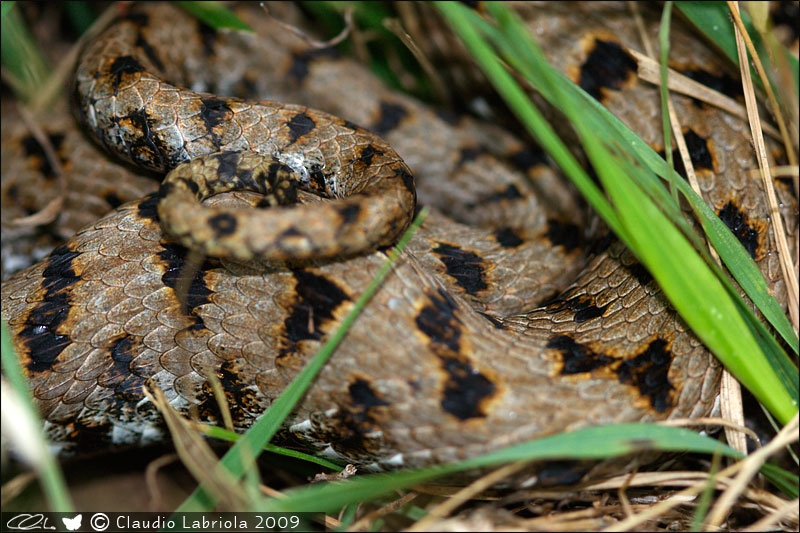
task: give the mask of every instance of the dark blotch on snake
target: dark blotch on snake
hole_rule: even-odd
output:
[[[334,449],[364,452],[374,451],[380,448],[380,438],[372,435],[379,428],[375,425],[379,422],[380,408],[390,404],[385,401],[373,390],[369,381],[359,377],[348,386],[349,397],[344,398],[337,413],[331,419],[328,427],[336,427],[336,431],[328,433],[324,432],[320,436],[325,441],[330,441]]]
[[[637,281],[643,286],[647,285],[653,278],[649,271],[639,262],[637,261],[630,265],[625,265],[624,267],[630,274],[634,276]]]
[[[580,323],[585,322],[591,319],[601,317],[609,305],[600,306],[596,305],[592,297],[585,295],[580,295],[570,298],[559,297],[549,303],[545,311],[551,314],[567,310],[573,312],[575,322]]]
[[[252,419],[252,413],[264,409],[263,402],[258,399],[259,394],[247,385],[247,380],[244,375],[249,371],[249,363],[243,363],[241,359],[226,360],[216,372],[228,400],[234,422],[241,424],[248,419]],[[217,404],[216,399],[213,404]]]
[[[367,167],[371,165],[373,158],[377,155],[379,156],[384,154],[384,151],[378,149],[373,146],[375,145],[369,144],[361,149],[358,160],[364,163]]]
[[[388,406],[389,403],[380,398],[372,389],[368,380],[358,378],[348,386],[348,391],[351,399],[350,406],[351,407],[363,414],[364,418],[369,418],[368,413],[370,408],[384,406]]]
[[[632,359],[624,360],[617,370],[620,383],[629,384],[636,386],[640,394],[648,398],[651,405],[656,412],[664,412],[673,406],[674,402],[672,396],[673,386],[670,382],[668,374],[673,355],[668,349],[668,344],[663,338],[657,338],[648,345],[646,350]]]
[[[750,225],[748,217],[733,201],[729,201],[718,211],[717,215],[726,225],[742,244],[753,259],[757,259],[759,255],[758,251],[759,245],[759,234],[758,230]]]
[[[581,65],[580,72],[579,84],[585,91],[598,100],[602,99],[602,89],[608,89],[619,90],[622,86],[639,69],[636,60],[616,42],[597,39],[585,62]]]
[[[695,169],[704,169],[714,172],[714,168],[713,157],[709,148],[707,139],[703,138],[691,129],[688,129],[684,135],[690,158]]]
[[[548,220],[546,236],[554,246],[562,246],[565,251],[571,251],[580,248],[583,242],[583,232],[576,224],[563,222],[552,218]]]
[[[311,168],[309,172],[309,176],[313,185],[314,190],[322,194],[326,194],[327,190],[326,177],[320,165],[314,164]]]
[[[141,49],[147,57],[153,64],[156,68],[158,70],[163,72],[164,66],[160,59],[155,52],[153,48],[145,38],[139,33],[136,40],[135,46]]]
[[[65,440],[71,444],[70,449],[78,450],[81,454],[85,453],[88,455],[93,451],[108,450],[112,442],[113,425],[107,422],[99,423],[93,423],[76,417],[69,427],[72,430],[65,436]],[[119,399],[112,398],[108,400],[109,405],[109,409],[114,409],[113,400],[119,401]]]
[[[474,252],[467,250],[445,243],[440,243],[437,247],[432,250],[438,257],[440,261],[444,264],[447,274],[456,280],[456,284],[463,288],[467,293],[474,295],[488,288],[483,258]]]
[[[398,126],[401,121],[409,114],[408,110],[403,106],[382,101],[380,104],[380,110],[378,118],[372,126],[370,130],[379,135],[383,135],[389,132]]]
[[[235,233],[238,223],[236,217],[233,216],[227,213],[222,213],[209,218],[208,221],[210,226],[218,237],[224,237]]]
[[[458,167],[470,161],[474,160],[481,155],[488,153],[488,149],[483,146],[478,145],[476,146],[472,146],[462,147],[459,152],[459,158],[455,166]]]
[[[231,119],[234,115],[232,110],[225,100],[213,97],[208,97],[201,100],[200,116],[209,134],[214,140],[218,136],[212,131],[215,127]]]
[[[498,191],[490,194],[470,206],[474,206],[486,203],[495,203],[505,201],[510,201],[522,198],[523,196],[518,187],[513,183]]]
[[[512,227],[503,227],[495,230],[494,233],[494,237],[501,246],[505,248],[516,248],[525,242]]]
[[[443,368],[448,375],[441,404],[443,409],[461,420],[486,416],[482,408],[483,401],[493,395],[496,389],[495,385],[483,374],[477,371],[467,362],[455,357],[446,357],[441,359]]]
[[[246,385],[247,381],[242,374],[241,365],[236,358],[222,363],[215,373],[225,393],[225,399],[230,411],[231,418],[235,426],[247,425],[252,419],[252,412],[263,409],[254,392]],[[209,383],[204,383],[198,397],[197,415],[200,420],[220,423],[224,420],[216,397]]]
[[[136,340],[134,336],[125,336],[115,340],[109,348],[109,352],[113,361],[115,362],[115,365],[123,365],[127,372],[129,364],[139,352],[141,348]]]
[[[440,360],[447,377],[445,382],[444,393],[441,403],[443,410],[462,420],[484,416],[481,405],[486,398],[494,394],[496,387],[486,376],[475,370],[460,352],[461,347],[460,343],[463,325],[455,314],[457,307],[451,296],[441,289],[428,293],[429,303],[421,309],[416,319],[416,323],[420,331],[428,337],[431,349]]]
[[[351,224],[357,221],[360,213],[361,209],[360,205],[356,203],[352,203],[345,206],[337,211],[342,218],[345,224]]]
[[[213,293],[206,284],[203,273],[216,265],[216,261],[206,260],[196,270],[192,268],[186,268],[187,264],[185,257],[187,250],[181,246],[173,245],[166,245],[159,251],[158,256],[165,268],[161,278],[163,284],[176,291],[181,279],[189,273],[194,272],[193,276],[186,294],[179,295],[186,299],[187,315],[192,317],[196,324],[203,324],[203,320],[198,316],[192,316],[195,308],[209,302],[209,296]]]
[[[102,197],[107,203],[111,208],[115,208],[122,204],[123,202],[115,192],[108,191],[104,193],[103,192]]]
[[[44,149],[37,139],[30,134],[22,139],[22,146],[26,155],[36,161],[38,169],[46,180],[52,180],[56,178],[56,173]],[[46,134],[54,152],[58,153],[63,142],[64,138],[64,134]],[[63,164],[64,158],[59,158]]]
[[[541,149],[536,146],[532,146],[528,147],[525,147],[515,152],[508,156],[509,161],[517,168],[524,171],[528,171],[540,165],[547,165],[547,161],[545,156]]]
[[[73,285],[80,281],[80,277],[75,272],[73,262],[81,254],[71,250],[65,245],[55,249],[49,254],[46,267],[42,273],[42,287],[44,291],[41,300],[28,316],[24,327],[19,334],[19,338],[30,356],[30,360],[27,365],[27,370],[32,373],[49,371],[60,353],[72,342],[68,335],[57,334],[57,329],[66,321],[70,310],[69,294]]]
[[[156,223],[160,220],[158,215],[157,208],[158,201],[161,193],[167,194],[172,185],[164,183],[161,187],[161,191],[158,193],[151,193],[138,202],[137,207],[137,217]]]
[[[227,181],[237,174],[237,170],[241,159],[240,152],[228,151],[218,153],[214,157],[218,163],[217,173],[220,178]]]
[[[302,237],[305,235],[300,231],[294,227],[290,227],[285,230],[279,235],[278,240],[279,241],[286,238],[290,239],[298,237]]]
[[[142,388],[146,379],[132,372],[131,363],[143,348],[140,338],[132,336],[124,336],[114,341],[110,348],[110,352],[113,365],[97,378],[98,385],[108,388],[115,387],[115,396],[127,402],[133,402],[141,400],[144,396]]]
[[[742,83],[738,81],[726,73],[720,74],[714,74],[702,69],[686,69],[678,71],[683,75],[716,91],[735,99],[737,98],[741,99],[742,95]],[[700,103],[696,99],[695,102]]]
[[[197,195],[200,189],[198,184],[194,181],[190,179],[186,178],[180,178],[180,181],[185,184],[186,187],[195,195]],[[162,195],[162,197],[166,196],[169,189],[167,189]]]
[[[274,188],[279,183],[279,179],[292,174],[292,170],[287,166],[277,161],[275,161],[269,165],[266,176],[262,173],[258,174],[255,179],[263,183],[265,181],[270,188]]]
[[[146,168],[162,172],[168,168],[172,168],[181,162],[180,156],[167,148],[163,140],[152,128],[155,121],[148,116],[146,110],[143,108],[137,111],[115,119],[115,123],[124,131],[138,133],[124,137],[126,141],[124,148],[129,159]],[[120,147],[108,145],[108,140],[103,140],[112,152],[118,151]],[[165,160],[164,154],[172,154],[172,159]]]
[[[292,63],[286,75],[296,83],[302,83],[308,75],[310,64],[314,61],[321,58],[336,58],[340,56],[339,51],[332,47],[318,49],[313,49],[292,55]]]
[[[559,335],[549,340],[546,347],[561,351],[562,366],[559,374],[566,375],[590,372],[593,370],[605,367],[614,362],[614,359],[605,355],[596,353],[588,347],[577,342],[567,335]]]
[[[404,185],[406,189],[413,193],[416,199],[416,192],[413,175],[404,168],[395,169],[396,175],[402,180]]]
[[[713,157],[709,149],[707,140],[697,134],[690,128],[683,134],[693,167],[696,171],[705,170],[714,172],[714,166]],[[677,173],[685,179],[688,179],[684,165],[678,148],[674,148],[672,153],[674,168]],[[663,149],[658,152],[663,158],[665,154]]]
[[[296,351],[298,343],[304,340],[318,340],[322,338],[323,332],[322,328],[325,322],[332,320],[334,311],[343,303],[351,298],[335,283],[321,275],[302,269],[292,270],[296,282],[295,286],[296,296],[288,311],[288,315],[284,321],[284,332],[282,336],[278,359]]]
[[[316,126],[316,125],[312,118],[304,112],[294,115],[287,125],[291,140],[290,144],[295,143],[298,139],[312,131]]]
[[[428,292],[430,302],[421,309],[415,321],[420,331],[429,338],[432,349],[439,355],[454,355],[459,353],[462,326],[461,322],[455,315],[456,305],[448,293],[438,288],[437,292]]]
[[[130,374],[120,382],[115,385],[115,399],[118,400],[124,404],[129,404],[138,402],[144,398],[143,388],[147,383],[147,379],[141,376],[133,374]]]
[[[109,74],[113,77],[112,84],[114,95],[116,96],[123,76],[146,71],[145,69],[133,56],[118,56],[112,63],[109,68]]]

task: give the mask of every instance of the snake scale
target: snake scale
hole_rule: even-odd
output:
[[[116,207],[2,285],[2,309],[51,438],[69,448],[145,443],[165,437],[166,425],[141,389],[152,379],[176,409],[204,422],[219,422],[219,408],[205,377],[210,370],[222,383],[236,429],[246,429],[274,400],[337,327],[387,257],[387,248],[412,220],[416,196],[433,211],[290,418],[283,432],[339,459],[381,468],[450,462],[539,436],[596,424],[707,415],[714,404],[721,367],[674,313],[645,269],[614,239],[604,236],[538,150],[477,119],[452,117],[386,88],[361,65],[328,49],[314,50],[249,5],[237,12],[256,32],[215,31],[170,4],[150,3],[132,8],[84,47],[71,90],[80,124],[102,149],[159,174],[179,167],[155,194],[155,182],[111,161],[58,116],[49,125],[65,164],[67,206],[77,207],[89,188],[100,200],[61,220],[73,230],[106,207]],[[529,23],[551,60],[658,149],[660,124],[657,90],[635,79],[636,64],[625,47],[640,48],[627,8],[613,3],[579,7],[552,2],[535,8]],[[705,198],[742,240],[778,295],[783,293],[763,192],[747,171],[756,168],[744,122],[686,97],[674,98]],[[676,28],[673,57],[692,58],[672,66],[704,82],[725,80],[711,53],[689,33]],[[35,149],[4,130],[3,176],[44,166]],[[777,184],[791,232],[796,226],[796,205],[784,183]],[[199,240],[207,257],[199,268],[190,268],[185,245]],[[246,187],[267,196],[228,192],[206,201],[207,212],[195,204],[223,186]],[[236,93],[290,99],[298,105],[217,96]],[[658,17],[646,12],[647,31],[654,31]],[[13,199],[24,198],[15,184]]]

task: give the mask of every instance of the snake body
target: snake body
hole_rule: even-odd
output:
[[[421,200],[435,208],[288,421],[284,432],[335,457],[381,468],[449,462],[536,437],[595,424],[706,415],[714,403],[720,367],[675,314],[648,273],[621,244],[578,229],[577,203],[543,164],[544,158],[503,132],[465,120],[455,126],[408,97],[391,93],[352,60],[302,48],[291,37],[245,9],[241,15],[258,30],[255,37],[210,30],[171,5],[140,6],[89,43],[74,77],[79,119],[106,150],[159,173],[178,168],[156,194],[123,205],[83,229],[40,262],[2,283],[2,310],[52,438],[69,445],[138,444],[163,437],[165,424],[141,389],[151,379],[175,408],[205,422],[219,422],[220,412],[205,375],[212,371],[221,380],[236,429],[246,428],[268,407],[332,333],[385,260],[385,248],[406,228],[413,214],[415,174]],[[701,169],[703,190],[716,210],[736,209],[740,230],[776,291],[782,291],[767,229],[763,194],[742,176],[755,165],[740,123],[683,97],[678,109],[705,116],[691,131],[710,152],[711,167]],[[303,106],[222,97],[181,88],[209,86],[181,71],[225,55],[226,46],[243,48],[285,74],[266,84],[276,94],[290,86],[301,99],[322,96],[320,105],[350,121]],[[639,130],[647,142],[658,143],[655,90],[625,79],[609,89],[598,86],[596,96],[630,124],[646,122]],[[205,197],[221,181],[270,193],[272,206],[299,197],[301,205],[242,210],[241,203],[265,204],[246,195],[209,202],[211,212],[184,207]],[[560,44],[569,69],[588,64],[595,41]],[[562,5],[551,15],[541,10],[533,23],[550,37],[577,31],[553,23]],[[199,238],[209,256],[198,269],[189,268],[185,249]],[[603,34],[625,35],[606,13]],[[181,276],[189,276],[185,298],[179,292]],[[547,191],[543,200],[530,193],[537,187]],[[260,232],[248,225],[255,210]]]

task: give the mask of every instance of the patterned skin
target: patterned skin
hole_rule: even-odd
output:
[[[536,437],[595,424],[707,415],[714,402],[720,370],[713,357],[676,316],[647,272],[623,246],[598,233],[539,153],[496,129],[465,119],[454,125],[414,100],[387,90],[360,65],[327,52],[311,51],[246,9],[242,15],[257,31],[255,36],[212,31],[171,5],[139,6],[88,45],[78,68],[74,90],[80,120],[105,149],[153,170],[165,171],[204,154],[197,178],[179,172],[168,178],[199,199],[203,183],[270,181],[270,163],[298,187],[299,206],[265,209],[261,234],[247,230],[250,212],[234,205],[265,203],[243,195],[205,202],[218,210],[209,215],[187,210],[184,220],[168,226],[176,185],[122,206],[88,226],[40,262],[2,283],[2,309],[52,437],[68,446],[142,443],[164,436],[164,423],[141,389],[149,382],[161,388],[174,407],[205,422],[218,422],[218,407],[204,375],[212,370],[222,382],[236,428],[245,429],[274,400],[336,328],[386,258],[384,247],[405,228],[413,212],[415,178],[420,199],[434,210],[287,423],[286,434],[350,462],[381,467],[412,466],[452,461]],[[755,237],[754,255],[779,292],[770,238],[757,218],[764,199],[741,178],[754,164],[739,124],[731,127],[742,141],[727,151],[731,118],[701,107],[708,120],[691,128],[711,157],[704,188],[718,211],[731,203],[744,237]],[[626,112],[635,101],[638,116],[651,120],[658,101],[624,71],[615,86],[597,85],[597,95],[633,127],[638,120]],[[346,119],[297,105],[226,98],[178,88],[183,86],[226,92],[244,81],[269,97],[291,89],[302,104],[315,104]],[[225,237],[237,252],[214,252],[196,269],[188,268],[187,250],[173,238],[192,230],[212,248]],[[209,81],[233,55],[257,57],[279,74],[268,81],[250,79],[241,71]],[[587,24],[584,48],[565,46],[562,64],[568,72],[589,71],[598,42]],[[266,171],[231,172],[231,151],[245,149],[267,156]],[[679,104],[687,114],[697,106],[687,98]],[[656,128],[649,122],[637,129],[646,137]],[[619,61],[626,49],[611,46]],[[547,12],[536,22],[547,29]]]

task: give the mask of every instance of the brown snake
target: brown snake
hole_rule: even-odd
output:
[[[466,119],[456,126],[411,99],[388,91],[359,64],[323,51],[312,51],[247,9],[240,14],[257,30],[254,36],[212,30],[170,5],[146,5],[121,18],[86,46],[75,76],[74,94],[81,123],[107,150],[147,168],[163,172],[202,155],[198,182],[183,170],[156,196],[125,204],[84,229],[42,261],[2,283],[2,309],[51,436],[58,441],[96,445],[146,442],[163,436],[164,423],[141,389],[149,379],[162,389],[174,407],[202,421],[218,422],[219,409],[204,376],[210,369],[222,381],[236,428],[246,428],[274,400],[335,329],[386,258],[385,251],[369,251],[392,243],[413,215],[415,175],[421,200],[435,209],[289,420],[286,433],[351,462],[387,467],[452,461],[536,437],[594,424],[706,415],[714,404],[720,370],[715,360],[675,315],[646,271],[619,243],[595,237],[585,267],[579,249],[590,234],[577,228],[577,204],[543,164],[545,157],[496,129]],[[653,145],[659,144],[658,94],[635,78],[625,45],[638,49],[623,8],[609,6],[575,18],[571,6],[552,5],[530,19],[538,39],[551,43],[552,59]],[[782,290],[763,194],[746,172],[756,167],[743,122],[684,97],[675,98],[679,115],[700,117],[683,123],[706,200],[735,228],[779,295]],[[281,74],[266,84],[273,95],[288,91],[348,120],[302,106],[221,97],[185,89],[232,91],[239,82],[209,81],[214,75],[236,49],[243,49]],[[271,205],[292,199],[295,181],[302,204],[258,210],[258,231],[248,230],[253,209],[243,211],[235,198],[205,214],[168,203],[179,187],[192,203],[214,188],[218,179],[272,194]],[[189,281],[184,315],[177,287],[186,266],[184,236],[192,231],[210,256]],[[714,62],[687,34],[678,33],[675,57],[692,57],[684,72]],[[265,159],[237,169],[241,150],[262,153]],[[786,210],[793,231],[795,205],[787,193]],[[541,308],[534,305],[568,286]]]

